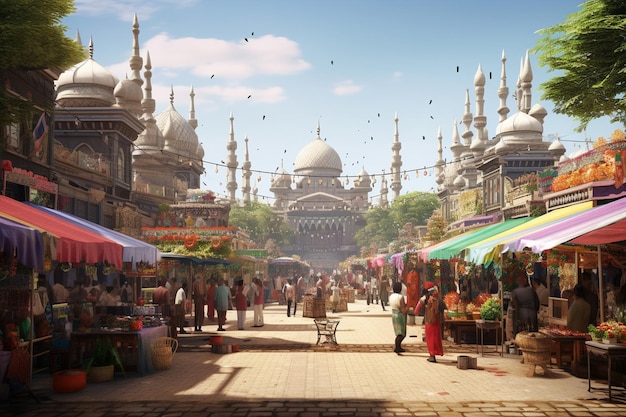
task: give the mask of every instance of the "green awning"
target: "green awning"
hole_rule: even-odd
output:
[[[525,217],[523,218],[519,218],[506,220],[503,222],[491,225],[477,231],[477,232],[466,235],[462,235],[455,239],[452,239],[445,244],[438,247],[429,253],[428,258],[429,260],[436,259],[446,260],[459,255],[462,250],[475,243],[483,240],[509,229],[534,219],[531,217]]]

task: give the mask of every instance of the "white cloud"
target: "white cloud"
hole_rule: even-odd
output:
[[[170,38],[167,33],[162,33],[143,43],[142,56],[149,50],[154,71],[174,74],[183,71],[187,71],[197,77],[210,79],[213,75],[217,80],[239,80],[261,75],[269,76],[276,75],[288,75],[308,70],[312,65],[303,59],[297,43],[286,38],[268,35],[245,42],[237,42],[211,38]],[[114,74],[123,74],[129,71],[128,62],[124,61],[109,67]]]
[[[106,15],[116,15],[120,20],[124,21],[131,22],[135,12],[142,20],[146,20],[161,9],[173,6],[180,7],[187,7],[198,3],[198,0],[151,0],[153,1],[137,0],[75,0],[74,4],[77,10],[88,15],[95,15],[99,16]]]
[[[355,85],[352,80],[347,80],[336,84],[333,88],[333,93],[340,96],[354,94],[359,92],[363,90],[363,87],[359,85]]]

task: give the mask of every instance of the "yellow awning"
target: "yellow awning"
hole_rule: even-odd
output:
[[[581,203],[555,210],[538,217],[480,241],[470,245],[465,249],[464,260],[480,264],[488,263],[497,258],[503,245],[508,241],[512,240],[530,231],[538,230],[557,221],[570,217],[594,207],[591,201]]]

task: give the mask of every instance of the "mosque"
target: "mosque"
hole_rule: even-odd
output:
[[[52,180],[58,184],[57,207],[113,229],[135,236],[142,227],[155,227],[160,207],[185,203],[190,190],[199,190],[205,152],[198,139],[193,87],[190,92],[190,113],[188,119],[179,114],[174,105],[174,90],[170,94],[169,108],[154,116],[156,104],[152,96],[152,69],[149,51],[144,61],[139,52],[139,23],[135,15],[132,27],[132,53],[129,60],[130,76],[121,81],[94,60],[94,44],[89,42],[89,58],[59,75],[56,85],[56,109],[51,129],[54,174]],[[506,198],[516,179],[554,165],[564,155],[565,149],[557,137],[552,144],[543,140],[543,121],[548,112],[539,104],[532,105],[532,71],[528,55],[522,60],[514,94],[517,109],[511,117],[507,103],[509,93],[503,52],[497,112],[499,117],[494,137],[489,137],[484,106],[485,76],[479,66],[474,79],[476,112],[472,115],[469,89],[466,94],[462,123],[465,129],[460,133],[456,121],[453,126],[450,148],[452,159],[446,163],[443,154],[443,134],[438,130],[438,153],[435,165],[437,191],[445,220],[453,227],[497,221],[503,216],[528,215],[528,206],[525,202],[516,206]],[[281,168],[272,176],[270,190],[274,195],[273,211],[292,226],[296,234],[295,244],[281,249],[288,255],[296,254],[320,268],[332,268],[348,257],[359,253],[354,237],[357,230],[364,224],[363,215],[370,207],[369,195],[375,182],[363,168],[350,184],[345,178],[340,157],[330,144],[321,139],[319,122],[316,137],[297,153],[292,174]],[[234,118],[231,113],[229,137],[226,141],[227,198],[222,202],[211,199],[200,202],[204,213],[213,213],[222,226],[232,204],[247,204],[257,197],[250,180],[252,172],[246,136],[243,165],[239,168],[234,130]],[[402,155],[396,114],[389,174],[381,177],[379,205],[384,208],[399,195],[402,188]],[[242,199],[237,198],[238,178],[242,178]]]

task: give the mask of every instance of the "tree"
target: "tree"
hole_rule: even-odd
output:
[[[424,240],[430,245],[437,243],[443,238],[446,232],[446,228],[447,226],[444,218],[439,209],[433,212],[431,217],[428,221],[427,228],[427,232]]]
[[[252,202],[248,205],[244,206],[232,206],[229,216],[229,225],[237,227],[249,233],[250,239],[260,247],[264,247],[270,238],[279,245],[288,244],[294,240],[294,233],[282,219],[274,214],[270,206],[257,202]]]
[[[377,207],[369,210],[364,217],[367,224],[355,234],[356,241],[358,246],[369,246],[373,241],[379,247],[386,247],[393,241],[400,240],[408,231],[404,228],[408,223],[413,227],[421,225],[425,225],[435,209],[439,207],[438,197],[433,193],[419,192],[412,192],[399,197],[394,200],[389,210],[385,210]]]
[[[24,71],[54,69],[64,70],[85,58],[85,52],[82,46],[65,36],[66,27],[61,24],[63,18],[75,11],[74,2],[70,0],[10,0],[2,2],[0,9],[0,74],[4,74],[8,71]],[[0,126],[4,126],[15,122],[19,122],[24,114],[33,114],[34,104],[44,108],[48,103],[32,103],[21,98],[8,95],[4,86],[0,90]]]
[[[626,3],[622,0],[587,0],[578,12],[569,15],[564,22],[539,31],[542,36],[533,51],[539,53],[539,65],[549,67],[549,71],[558,71],[562,73],[543,83],[540,87],[543,92],[542,97],[555,103],[554,112],[574,117],[579,121],[578,131],[584,130],[591,120],[605,116],[611,117],[611,121],[626,124],[626,58],[626,41],[623,34],[626,29]]]

